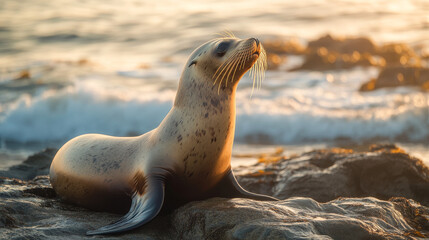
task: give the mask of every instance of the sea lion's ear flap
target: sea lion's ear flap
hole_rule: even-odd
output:
[[[147,186],[146,190],[142,192],[137,191],[133,194],[131,207],[128,213],[116,222],[106,226],[100,228],[95,230],[89,231],[85,234],[90,235],[108,234],[117,233],[134,229],[145,224],[150,221],[157,216],[162,207],[164,200],[165,190],[165,186],[163,178],[149,177],[146,182]]]
[[[195,64],[196,65],[197,64],[197,60],[193,60],[189,65],[188,67],[190,67]]]

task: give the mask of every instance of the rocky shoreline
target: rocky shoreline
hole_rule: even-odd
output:
[[[215,198],[187,204],[170,213],[164,213],[149,224],[134,231],[123,234],[108,236],[109,239],[132,239],[136,238],[153,239],[358,239],[424,239],[429,237],[429,169],[420,161],[393,145],[375,145],[366,151],[357,152],[349,149],[340,148],[317,150],[291,157],[281,155],[260,157],[259,162],[253,166],[234,169],[240,182],[246,189],[275,196],[283,200],[276,202],[263,202],[245,199],[231,199]],[[50,162],[56,151],[55,149],[48,149],[30,157],[23,163],[0,173],[0,239],[46,239],[69,238],[78,239],[95,238],[85,236],[86,230],[96,228],[118,219],[120,215],[102,212],[96,212],[64,203],[60,200],[51,187],[47,175]]]

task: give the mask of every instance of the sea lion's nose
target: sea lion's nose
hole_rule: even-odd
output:
[[[256,46],[258,47],[260,43],[258,39],[254,38],[250,38],[256,42]]]

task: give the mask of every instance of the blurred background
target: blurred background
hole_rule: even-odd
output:
[[[102,0],[55,0],[1,0],[0,5],[0,168],[4,168],[46,147],[59,147],[71,138],[86,133],[100,133],[118,136],[139,135],[157,127],[172,106],[181,73],[187,58],[195,48],[226,30],[232,31],[239,38],[256,37],[260,39],[268,52],[269,66],[262,88],[251,94],[252,81],[246,76],[240,82],[237,95],[237,121],[234,154],[272,150],[281,145],[289,154],[330,146],[353,147],[379,142],[394,142],[429,163],[429,73],[428,68],[429,46],[429,5],[426,0],[368,1],[357,0],[265,1],[234,1]],[[235,157],[234,164],[241,164],[250,159]]]

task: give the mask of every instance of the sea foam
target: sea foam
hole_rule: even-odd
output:
[[[345,138],[355,140],[379,139],[398,140],[413,140],[418,141],[427,140],[429,135],[429,95],[411,88],[400,88],[392,90],[381,90],[370,93],[361,93],[356,90],[361,82],[377,73],[360,69],[339,73],[329,73],[307,72],[299,73],[269,72],[262,89],[256,91],[251,95],[251,81],[245,76],[238,88],[237,99],[236,141],[244,143],[268,143],[285,144],[312,141],[325,141]],[[8,106],[0,119],[0,137],[2,141],[32,142],[55,141],[64,141],[84,133],[98,133],[119,136],[142,134],[157,127],[172,106],[176,91],[174,87],[165,87],[161,84],[150,82],[137,87],[133,84],[109,83],[99,76],[75,80],[73,84],[64,88],[46,90],[35,96],[23,95],[12,105]]]

